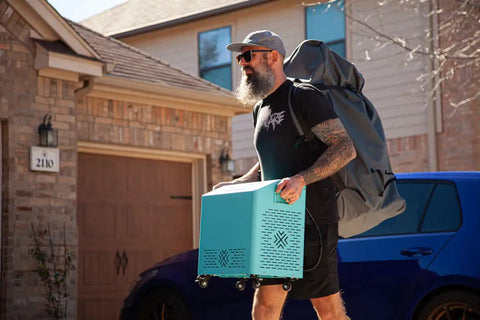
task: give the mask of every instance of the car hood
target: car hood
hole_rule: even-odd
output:
[[[152,270],[160,268],[169,265],[187,262],[190,262],[194,260],[198,260],[198,249],[194,249],[189,251],[178,254],[167,258],[155,264],[143,272],[142,274],[147,273]]]

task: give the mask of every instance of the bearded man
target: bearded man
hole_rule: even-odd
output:
[[[311,149],[308,144],[295,145],[298,134],[288,108],[288,100],[293,83],[287,78],[283,70],[285,48],[282,39],[272,31],[263,30],[249,33],[242,42],[228,44],[227,49],[234,52],[240,52],[237,59],[242,71],[241,81],[236,91],[236,98],[245,105],[254,106],[254,144],[257,151],[259,161],[244,175],[232,181],[217,184],[214,189],[230,184],[258,181],[259,176],[264,180],[282,179],[277,186],[276,192],[290,204],[298,200],[304,187],[307,186],[304,261],[304,277],[294,282],[291,291],[287,293],[282,287],[283,279],[264,279],[255,291],[252,314],[254,320],[279,319],[287,296],[294,299],[310,299],[320,320],[348,320],[339,291],[337,265],[338,214],[336,204],[334,185],[330,177],[357,155],[350,137],[327,99],[312,88],[300,87],[296,88],[292,103],[319,141],[319,148]]]

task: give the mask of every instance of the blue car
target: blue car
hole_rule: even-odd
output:
[[[348,315],[355,320],[480,320],[480,172],[436,172],[432,173],[406,173],[397,175],[398,189],[407,202],[406,211],[355,237],[339,240],[338,248],[339,274],[340,284]],[[235,288],[236,279],[211,278],[207,288],[202,289],[195,283],[199,250],[193,250],[167,259],[140,274],[140,279],[124,302],[121,319],[169,319],[186,320],[251,319],[251,306],[254,289],[249,285],[242,292]],[[317,319],[309,301],[287,300],[284,310],[283,319]]]

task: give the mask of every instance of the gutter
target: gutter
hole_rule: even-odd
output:
[[[86,77],[81,79],[83,82],[83,86],[79,88],[74,91],[74,95],[76,99],[79,99],[87,95],[93,90],[94,81],[92,80],[95,78],[91,77]]]
[[[120,39],[140,34],[154,31],[190,22],[223,14],[242,9],[247,8],[266,3],[275,1],[277,0],[250,0],[241,3],[235,4],[228,6],[222,7],[208,11],[202,12],[196,14],[186,15],[179,18],[141,27],[119,32],[105,35],[118,39]]]
[[[233,95],[223,95],[211,93],[206,93],[186,88],[171,87],[163,84],[156,83],[152,83],[106,75],[106,76],[95,78],[93,82],[93,88],[88,91],[89,96],[107,99],[115,99],[137,103],[156,105],[161,105],[172,108],[231,117],[237,115],[251,112],[250,108],[245,107],[240,105]],[[84,88],[90,87],[85,82]]]

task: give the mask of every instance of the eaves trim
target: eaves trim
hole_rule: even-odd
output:
[[[251,7],[270,2],[277,0],[251,0],[244,2],[235,4],[211,10],[183,16],[179,18],[175,18],[171,20],[164,21],[144,26],[138,26],[118,32],[106,33],[105,35],[118,39],[149,32],[190,22],[238,10]]]
[[[155,105],[164,106],[176,109],[233,117],[233,116],[250,112],[249,108],[242,107],[233,96],[225,95],[219,95],[188,89],[174,87],[158,84],[106,75],[102,77],[93,79],[93,87],[87,96],[97,97],[107,99],[129,101],[127,102]]]

